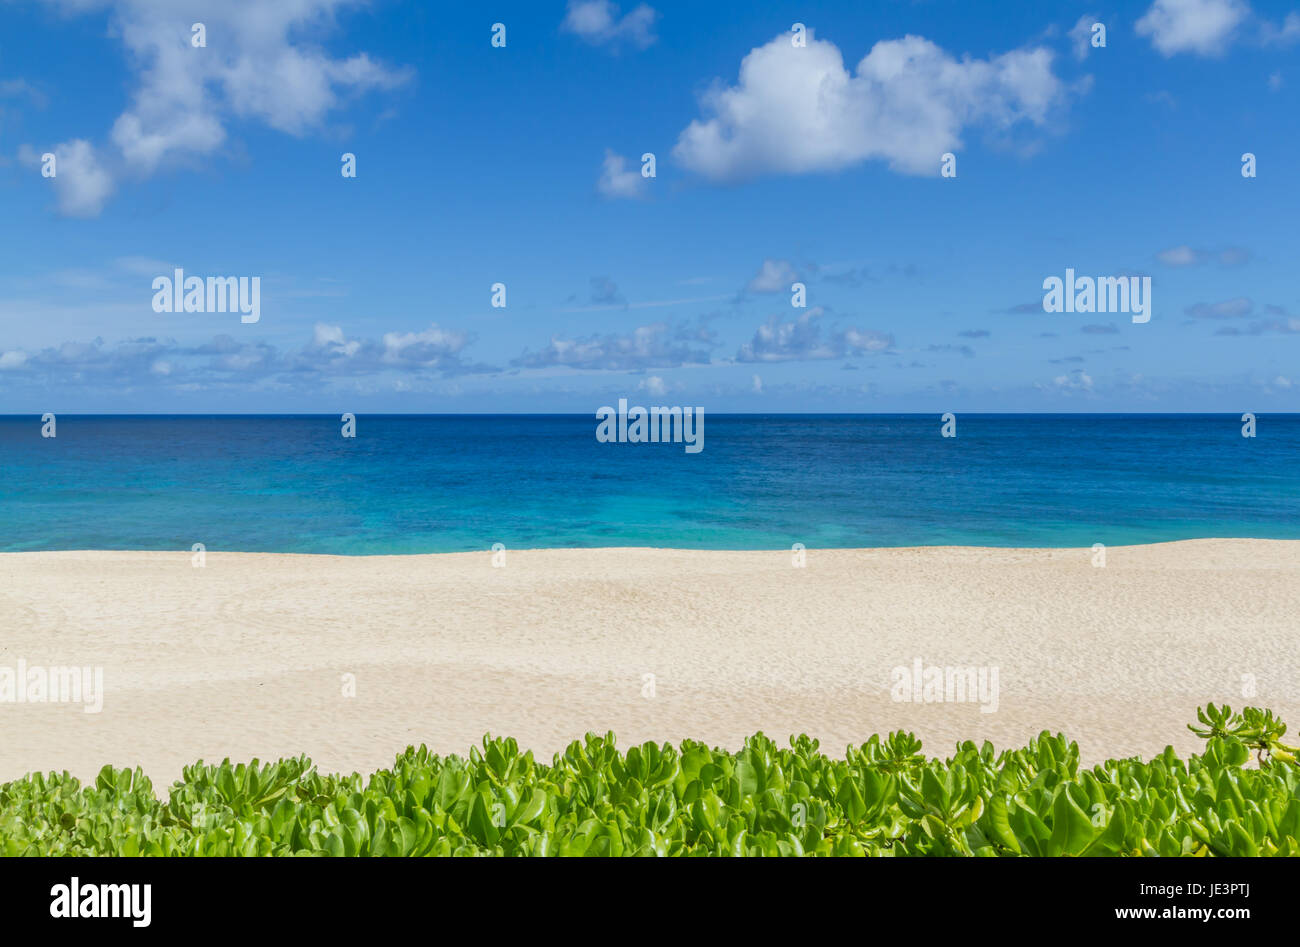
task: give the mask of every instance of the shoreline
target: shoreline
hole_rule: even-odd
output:
[[[1094,566],[1092,549],[949,546],[807,549],[805,567],[794,568],[791,550],[736,551],[623,547],[505,551],[504,566],[492,567],[492,552],[368,555],[208,552],[200,569],[187,551],[47,551],[0,553],[0,666],[97,667],[103,670],[103,711],[89,715],[74,704],[0,702],[7,738],[0,750],[0,781],[51,769],[91,779],[102,765],[141,766],[161,791],[191,762],[309,755],[323,771],[366,772],[387,766],[410,743],[463,756],[486,733],[513,737],[543,761],[588,730],[617,733],[620,746],[691,738],[732,749],[760,729],[783,746],[790,734],[807,733],[834,757],[878,732],[913,730],[930,756],[947,756],[960,739],[1016,747],[1045,729],[1078,741],[1084,762],[1161,752],[1167,743],[1186,756],[1202,745],[1185,727],[1206,702],[1267,707],[1300,727],[1300,540],[1198,539],[1106,548],[1106,566]],[[900,701],[897,670],[919,662],[926,668],[986,671],[996,668],[996,710],[986,700]]]
[[[571,546],[507,547],[510,553],[628,552],[755,554],[788,554],[792,551],[787,547],[735,548],[629,545],[607,546]],[[852,552],[863,553],[908,550],[980,550],[1034,552],[1085,551],[1090,547],[1082,545],[1048,546],[1008,546],[981,544],[948,543],[866,547],[856,546],[811,546],[807,549],[820,552]],[[231,556],[281,556],[342,559],[439,557],[469,555],[490,555],[491,547],[478,549],[433,552],[391,553],[328,553],[257,550],[207,549],[207,553]],[[101,549],[93,548],[0,550],[0,556],[47,555],[109,555],[114,556],[191,555],[190,550],[169,547],[165,549]],[[1235,536],[1203,536],[1147,542],[1106,544],[1107,549],[1137,548],[1213,542],[1254,543],[1300,543],[1300,536],[1293,538]]]

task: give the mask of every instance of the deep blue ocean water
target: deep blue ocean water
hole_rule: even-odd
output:
[[[1242,438],[1240,415],[959,415],[957,438],[941,438],[939,415],[705,415],[704,451],[688,455],[681,444],[597,443],[595,416],[359,416],[356,439],[343,439],[338,416],[58,416],[57,438],[44,439],[36,416],[0,417],[0,550],[111,549],[188,549],[198,541],[215,550],[366,554],[486,550],[498,541],[510,548],[625,546],[783,550],[800,541],[810,548],[949,544],[1072,547],[1152,542],[1201,537],[1300,538],[1300,415],[1260,415],[1255,439]]]

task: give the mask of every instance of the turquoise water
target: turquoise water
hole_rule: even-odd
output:
[[[0,550],[71,549],[187,549],[198,541],[215,550],[366,554],[485,550],[498,541],[510,548],[649,545],[688,548],[761,549],[949,544],[1080,547],[1220,536],[1300,538],[1300,415],[1261,415],[1255,439],[1242,438],[1240,415],[960,415],[957,438],[942,439],[937,415],[706,415],[704,451],[688,455],[681,444],[598,444],[593,416],[360,416],[356,439],[343,439],[338,416],[59,416],[56,439],[43,439],[36,416],[0,417]]]

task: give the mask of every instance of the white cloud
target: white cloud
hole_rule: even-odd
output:
[[[624,42],[643,49],[657,41],[652,28],[659,14],[647,4],[641,4],[620,18],[619,7],[609,0],[570,0],[566,16],[561,26],[562,30],[573,33],[592,45],[607,45],[614,46]]]
[[[652,395],[661,396],[666,393],[666,387],[663,379],[658,376],[649,376],[638,385],[638,390],[643,390]]]
[[[627,167],[627,159],[607,149],[602,166],[602,171],[597,183],[598,192],[609,199],[632,199],[644,196],[646,179],[642,177],[639,167],[630,171]]]
[[[1230,247],[1217,251],[1210,251],[1193,248],[1187,245],[1181,245],[1158,252],[1156,256],[1161,263],[1173,267],[1184,267],[1200,265],[1213,260],[1224,266],[1236,266],[1248,263],[1252,256],[1248,250],[1238,247]]]
[[[661,322],[637,328],[629,333],[615,333],[577,338],[552,337],[548,346],[539,352],[526,351],[510,363],[514,366],[529,369],[563,368],[585,370],[624,371],[706,364],[710,362],[709,341],[681,326],[675,328]]]
[[[1197,264],[1203,261],[1203,253],[1185,245],[1181,245],[1159,252],[1156,257],[1163,263],[1170,266],[1188,266]]]
[[[304,38],[330,28],[335,12],[359,0],[224,0],[220,5],[189,0],[46,0],[68,12],[108,9],[114,35],[121,37],[138,80],[127,109],[115,121],[110,135],[118,153],[110,171],[107,162],[97,162],[94,176],[77,194],[59,198],[65,213],[97,214],[112,187],[112,178],[123,173],[149,175],[170,158],[211,154],[226,142],[226,123],[233,117],[257,120],[279,131],[299,136],[319,125],[352,94],[397,86],[410,78],[410,70],[390,70],[362,53],[343,59],[331,58]],[[204,23],[208,46],[192,47],[190,25]]]
[[[789,322],[782,322],[775,315],[759,326],[751,340],[741,346],[736,355],[736,362],[750,363],[820,360],[851,357],[890,350],[894,344],[893,335],[854,328],[832,333],[828,339],[823,339],[821,331],[822,307],[813,307]]]
[[[859,354],[884,351],[892,348],[894,341],[892,335],[877,332],[873,330],[861,330],[854,328],[849,328],[841,334],[840,339],[846,354]]]
[[[347,340],[340,326],[321,323],[315,323],[313,334],[313,347],[328,350],[330,354],[349,358],[357,354],[361,347],[360,340]]]
[[[413,366],[439,367],[457,357],[469,340],[464,332],[442,329],[436,324],[431,324],[429,328],[419,333],[403,333],[393,332],[385,333],[382,338],[384,350],[381,360],[386,363]]]
[[[346,340],[340,327],[317,324],[311,341],[295,349],[281,349],[263,340],[253,341],[222,334],[200,344],[183,344],[170,337],[143,336],[106,343],[103,337],[26,350],[15,349],[0,354],[0,371],[6,372],[4,388],[25,382],[59,390],[80,385],[89,391],[102,385],[116,388],[164,384],[170,390],[201,390],[264,383],[288,390],[315,391],[342,379],[391,380],[402,376],[421,379],[496,372],[492,366],[465,362],[460,353],[473,339],[468,334],[432,326],[421,332],[390,332],[381,340]]]
[[[763,389],[763,383],[761,377],[757,374],[752,375],[752,389],[754,393],[761,394]]]
[[[747,286],[747,291],[757,293],[776,293],[790,290],[791,283],[798,280],[798,274],[790,262],[783,260],[773,260],[769,259],[764,261],[758,273],[750,281]]]
[[[1267,45],[1288,45],[1295,42],[1300,41],[1300,12],[1292,11],[1285,18],[1280,28],[1264,21],[1261,26],[1262,41]]]
[[[736,86],[717,85],[701,102],[710,117],[694,120],[680,135],[673,154],[686,166],[718,182],[767,173],[798,173],[839,169],[872,159],[885,160],[893,170],[914,174],[938,174],[942,153],[959,149],[963,130],[979,125],[1003,131],[1020,122],[1044,125],[1052,107],[1065,99],[1066,89],[1052,72],[1052,52],[1044,48],[1019,49],[988,59],[956,59],[935,44],[916,35],[877,43],[852,74],[845,68],[841,51],[832,42],[809,37],[806,47],[796,48],[785,33],[744,57]]]
[[[319,347],[335,344],[342,344],[344,340],[344,335],[340,326],[333,326],[317,322],[314,327],[314,344]]]
[[[1134,26],[1138,35],[1149,37],[1154,47],[1166,58],[1183,52],[1209,56],[1222,55],[1226,50],[1237,28],[1250,14],[1250,6],[1243,0],[1156,0],[1147,12]]]
[[[1095,15],[1087,14],[1080,18],[1069,32],[1069,36],[1075,60],[1082,61],[1086,59],[1091,49],[1092,33],[1092,25],[1098,21]]]
[[[112,177],[102,165],[93,146],[85,140],[75,139],[54,147],[56,176],[49,179],[54,189],[60,214],[71,217],[92,217],[99,214],[114,188]]]
[[[286,46],[275,51],[273,60],[265,62],[259,57],[244,56],[224,69],[222,80],[231,107],[237,115],[261,119],[271,127],[298,136],[321,121],[325,114],[339,106],[345,93],[374,89],[393,89],[410,78],[406,71],[391,71],[362,53],[343,60],[332,60],[316,51],[304,51]]]
[[[1093,378],[1082,370],[1077,369],[1066,375],[1057,376],[1053,380],[1053,385],[1059,390],[1065,392],[1091,392],[1093,388]]]

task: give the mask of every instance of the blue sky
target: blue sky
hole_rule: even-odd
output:
[[[724,411],[1291,411],[1300,391],[1300,291],[1295,284],[1300,203],[1300,5],[1239,0],[1166,0],[1108,5],[1023,2],[555,3],[440,4],[325,0],[65,0],[0,2],[0,412],[590,412],[619,398]],[[1152,320],[1134,325],[1126,313],[1043,313],[1043,281],[1069,268],[1084,276],[1150,275]],[[261,320],[249,325],[230,313],[155,313],[152,281],[177,267],[195,276],[261,277]],[[939,176],[942,153],[956,155],[957,177]],[[807,285],[807,307],[791,306],[792,282]],[[1106,47],[1089,45],[1091,23],[1106,25]],[[357,177],[340,175],[342,153],[356,154]],[[491,307],[491,285],[506,284],[506,308]],[[1257,177],[1241,176],[1242,153],[1256,155]],[[656,155],[656,178],[638,173],[645,152]],[[190,44],[194,22],[206,26],[206,47]],[[792,24],[807,25],[807,45],[792,45]],[[56,177],[42,177],[43,154],[56,155]],[[496,22],[506,25],[505,47],[491,45]]]

